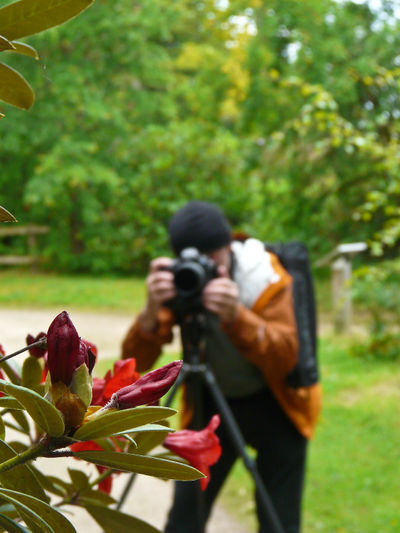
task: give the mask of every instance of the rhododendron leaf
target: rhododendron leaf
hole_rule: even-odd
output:
[[[4,371],[4,372],[12,383],[17,384],[21,384],[21,380],[17,373],[14,369],[9,363],[9,362],[6,361],[0,364],[0,369]]]
[[[42,397],[37,393],[29,389],[0,380],[0,390],[16,398],[25,408],[34,421],[47,433],[51,436],[57,437],[63,434],[65,429],[64,422],[61,414],[52,403]]]
[[[7,103],[25,110],[30,108],[33,104],[35,99],[34,93],[30,85],[21,74],[14,69],[0,62],[0,99]]]
[[[12,41],[12,44],[14,47],[12,51],[16,53],[29,56],[37,60],[39,59],[39,56],[36,50],[31,46],[25,43],[24,43],[17,41]]]
[[[9,533],[28,533],[28,530],[10,518],[2,514],[0,514],[0,525],[3,529]]]
[[[86,364],[83,363],[74,371],[71,382],[70,387],[71,392],[75,393],[82,401],[86,408],[90,405],[92,398],[92,378],[89,373],[89,370]]]
[[[64,496],[68,494],[68,490],[65,486],[65,482],[54,476],[46,475],[41,472],[41,471],[31,464],[30,468],[35,475],[43,489],[51,493],[60,496]]]
[[[129,531],[137,533],[160,533],[160,531],[149,524],[139,519],[115,510],[96,505],[85,505],[87,511],[101,527],[106,533],[125,533]]]
[[[15,45],[10,41],[4,37],[5,36],[0,35],[0,51],[9,50],[13,50],[15,49]]]
[[[13,468],[4,472],[0,473],[0,481],[2,486],[6,488],[26,493],[36,497],[43,501],[48,501],[48,499],[40,484],[29,466],[25,464],[21,464],[16,466]],[[3,462],[18,455],[8,444],[0,440],[0,461]]]
[[[171,430],[162,426],[158,426],[163,429],[155,431],[145,432],[135,435],[135,441],[137,445],[136,453],[146,454],[153,449],[164,442],[166,436]]]
[[[61,24],[77,15],[93,3],[94,0],[58,0],[49,2],[49,0],[20,0],[0,8],[0,33],[10,40],[31,35]]]
[[[0,222],[17,222],[16,218],[7,210],[4,207],[0,206]]]
[[[32,531],[41,531],[45,533],[77,533],[72,524],[58,511],[53,507],[32,496],[19,492],[3,488],[0,488],[0,498],[13,504],[21,514],[24,520]]]
[[[134,431],[135,427],[142,426],[143,424],[155,422],[162,420],[176,413],[174,409],[164,407],[149,406],[145,407],[137,407],[120,411],[103,410],[100,414],[95,414],[93,418],[83,425],[74,433],[73,438],[79,440],[91,440],[116,434]]]
[[[68,471],[73,487],[78,491],[82,490],[88,487],[89,483],[89,479],[87,475],[83,472],[80,470],[73,469],[68,467]]]
[[[135,454],[120,452],[98,451],[86,451],[84,452],[75,452],[74,456],[95,464],[115,469],[148,475],[165,479],[187,480],[195,480],[204,477],[202,473],[193,467],[170,460],[163,459]]]
[[[85,505],[87,504],[107,506],[110,505],[117,503],[116,502],[115,498],[114,498],[105,492],[95,489],[97,490],[87,490],[80,493],[79,500],[80,504]]]
[[[3,409],[3,408],[8,409],[16,409],[23,410],[24,408],[15,398],[8,396],[2,396],[4,397],[0,397],[0,408]]]
[[[5,439],[5,431],[6,431],[4,422],[2,418],[0,418],[0,439],[3,440]]]
[[[38,393],[37,389],[40,384],[42,375],[42,367],[40,361],[36,357],[32,356],[28,356],[25,360],[23,364],[21,378],[21,382],[22,386],[34,390]]]
[[[10,413],[11,415],[19,425],[21,429],[21,431],[25,433],[29,433],[30,428],[29,423],[24,410],[12,410]]]

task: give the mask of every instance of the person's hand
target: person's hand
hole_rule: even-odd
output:
[[[153,330],[157,322],[157,314],[160,307],[176,296],[176,292],[173,273],[166,269],[171,265],[173,259],[166,257],[159,257],[150,263],[149,273],[146,279],[147,293],[147,303],[145,308],[141,314],[141,324],[142,328],[148,331]]]
[[[239,292],[237,284],[230,278],[227,269],[223,266],[219,266],[218,271],[219,277],[212,280],[205,286],[202,296],[204,308],[216,314],[224,322],[228,323],[233,321],[236,317],[238,309],[238,302]]]

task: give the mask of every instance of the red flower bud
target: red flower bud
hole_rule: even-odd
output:
[[[86,359],[80,349],[81,342],[78,334],[67,312],[63,311],[54,319],[49,328],[47,334],[48,358],[48,366],[52,383],[61,382],[68,386],[71,382],[74,370]]]
[[[44,342],[43,347],[39,346],[37,346],[33,347],[28,350],[30,354],[31,355],[37,358],[40,358],[44,356],[47,350],[46,342],[45,344]],[[32,337],[34,336],[30,334],[27,335],[26,340],[27,346],[36,342],[43,338],[46,339],[46,335],[44,332],[40,332],[36,337]]]
[[[114,364],[113,371],[109,370],[103,379],[97,378],[93,378],[92,397],[92,405],[100,405],[105,406],[110,400],[112,395],[123,387],[130,385],[139,379],[140,375],[136,370],[136,360],[133,358],[122,360],[117,360]]]
[[[130,385],[122,388],[113,394],[109,403],[106,407],[122,409],[131,408],[140,405],[144,405],[153,403],[163,396],[170,388],[177,378],[183,363],[180,359],[146,374]]]
[[[207,477],[200,480],[202,490],[205,490],[208,484],[210,476],[209,467],[217,462],[222,452],[218,437],[214,432],[220,423],[220,419],[219,415],[214,415],[211,419],[207,427],[200,431],[188,430],[184,430],[169,434],[164,441],[163,445],[177,455],[185,459],[194,467],[201,471]]]

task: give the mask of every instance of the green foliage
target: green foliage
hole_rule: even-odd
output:
[[[360,304],[369,316],[370,335],[367,342],[358,343],[353,346],[353,352],[357,355],[392,360],[398,360],[400,356],[400,332],[398,326],[400,322],[400,297],[398,288],[400,284],[400,264],[398,260],[392,260],[385,263],[360,269],[356,273],[353,291],[355,301]]]
[[[316,256],[325,253],[341,241],[369,240],[373,253],[388,257],[399,244],[399,171],[398,54],[400,32],[393,2],[384,2],[378,11],[369,3],[285,0],[268,2],[233,0],[228,3],[155,0],[133,4],[127,0],[98,0],[89,11],[69,24],[35,36],[34,43],[41,51],[40,66],[19,54],[10,56],[10,67],[23,70],[35,86],[39,99],[22,124],[10,109],[13,128],[5,132],[0,161],[2,168],[0,203],[10,206],[21,222],[49,223],[51,231],[44,239],[40,252],[51,268],[73,272],[144,272],[151,257],[169,251],[165,225],[172,212],[188,199],[197,198],[219,202],[236,228],[269,240],[302,239]]]

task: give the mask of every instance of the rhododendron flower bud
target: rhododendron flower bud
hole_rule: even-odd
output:
[[[83,356],[80,350],[81,342],[78,334],[67,312],[63,311],[54,319],[49,328],[47,334],[48,356],[48,366],[52,383],[61,382],[68,386],[71,382],[73,373]]]
[[[40,358],[44,356],[47,350],[47,346],[45,341],[46,339],[46,334],[43,332],[41,332],[35,337],[32,336],[34,335],[28,334],[26,338],[26,342],[28,346],[31,344],[35,343],[41,339],[45,339],[43,341],[43,346],[36,346],[29,348],[29,352],[31,356],[38,358]]]
[[[92,405],[100,405],[105,406],[110,400],[113,394],[122,388],[131,384],[139,379],[140,375],[136,370],[136,362],[135,358],[129,358],[124,360],[118,360],[114,363],[113,372],[109,370],[103,379],[97,378],[93,378],[92,399]]]
[[[88,368],[90,375],[92,371],[96,361],[96,356],[90,347],[91,343],[82,339],[80,341],[78,359],[77,357],[76,367],[78,367],[82,364],[86,364]]]
[[[218,436],[214,433],[220,423],[220,419],[219,415],[214,415],[211,419],[207,427],[200,431],[190,430],[184,430],[169,434],[164,441],[163,445],[177,455],[185,459],[194,467],[195,467],[208,477],[199,480],[203,491],[207,487],[210,477],[209,466],[215,464],[218,460],[222,452]]]
[[[163,396],[170,388],[177,378],[183,363],[180,359],[153,371],[146,374],[130,385],[122,388],[113,394],[109,403],[106,407],[111,408],[123,409],[130,408],[140,405],[150,404],[153,403]]]

